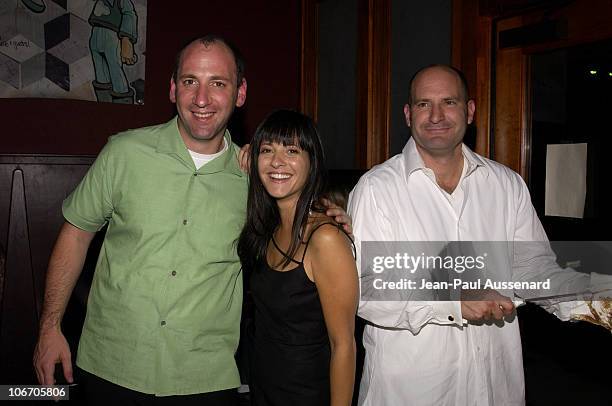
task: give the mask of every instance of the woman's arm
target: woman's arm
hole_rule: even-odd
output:
[[[355,354],[354,327],[355,317],[358,301],[358,280],[356,266],[349,239],[335,225],[323,225],[312,237],[304,266],[311,269],[311,274],[318,290],[330,341],[331,351],[330,374],[331,400],[331,406],[346,406],[351,405],[355,375]]]

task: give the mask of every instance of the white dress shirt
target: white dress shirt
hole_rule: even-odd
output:
[[[460,302],[388,301],[365,301],[361,299],[358,314],[369,322],[365,329],[363,339],[366,355],[358,403],[365,406],[436,405],[523,405],[525,396],[521,345],[518,322],[514,316],[497,323],[463,324]],[[358,268],[361,241],[547,241],[547,237],[532,205],[527,187],[520,176],[505,166],[479,156],[463,145],[464,167],[458,186],[450,195],[437,185],[433,171],[425,166],[411,137],[401,153],[372,169],[361,178],[349,198],[348,212],[352,217],[358,255]],[[553,252],[549,250],[513,266],[507,278],[517,281],[554,277],[570,292],[588,286],[588,275],[560,271]],[[574,304],[550,304],[546,309],[566,320]],[[533,268],[538,270],[537,278],[533,276]]]

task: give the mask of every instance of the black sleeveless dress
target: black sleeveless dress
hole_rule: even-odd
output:
[[[330,404],[330,347],[327,331],[316,285],[306,276],[302,258],[301,262],[292,260],[296,265],[293,269],[282,272],[273,270],[263,258],[252,274],[250,280],[251,292],[255,306],[255,326],[250,388],[253,405],[260,406],[324,406]],[[314,232],[322,225],[331,223],[323,223],[313,230],[304,250],[304,255]]]

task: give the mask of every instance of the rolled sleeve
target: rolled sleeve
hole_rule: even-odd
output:
[[[91,232],[96,232],[100,230],[110,218],[113,212],[111,179],[112,175],[112,143],[110,140],[101,152],[82,180],[72,193],[65,199],[62,205],[62,212],[66,221],[83,230]]]
[[[118,34],[119,38],[126,37],[133,43],[137,43],[138,35],[137,22],[138,18],[133,4],[131,0],[123,0],[121,3],[121,10],[122,16],[121,23]]]

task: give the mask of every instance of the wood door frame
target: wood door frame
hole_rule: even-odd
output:
[[[389,159],[391,91],[391,0],[359,0],[358,18],[357,90],[356,127],[356,161],[358,169],[368,169]]]
[[[475,101],[476,107],[474,122],[476,129],[476,152],[490,158],[491,110],[491,71],[492,49],[492,26],[493,18],[488,15],[480,15],[478,0],[453,0],[452,9],[452,35],[451,62],[453,66],[463,71],[468,82],[468,91],[471,98]]]
[[[571,2],[543,2],[538,7],[504,8],[503,5],[517,2],[466,0],[453,0],[453,64],[464,71],[470,83],[470,92],[475,96],[477,107],[476,125],[477,129],[476,151],[512,168],[527,181],[529,176],[531,134],[529,113],[531,105],[529,88],[530,66],[530,56],[535,53],[558,49],[612,38],[612,25],[609,17],[612,13],[612,2],[605,0],[586,0]],[[567,21],[567,35],[546,42],[500,49],[499,44],[499,31],[530,26],[547,21]]]
[[[389,158],[390,123],[391,39],[391,0],[360,0],[355,4],[358,9],[358,17],[356,93],[356,137],[355,148],[356,166],[360,169],[367,169]],[[302,0],[301,8],[300,99],[300,110],[317,121],[318,99],[318,60],[319,56],[318,19],[318,0]]]
[[[300,103],[299,108],[301,112],[309,116],[316,122],[318,118],[318,66],[319,62],[318,15],[318,0],[302,0],[301,5],[301,27],[300,50]]]

